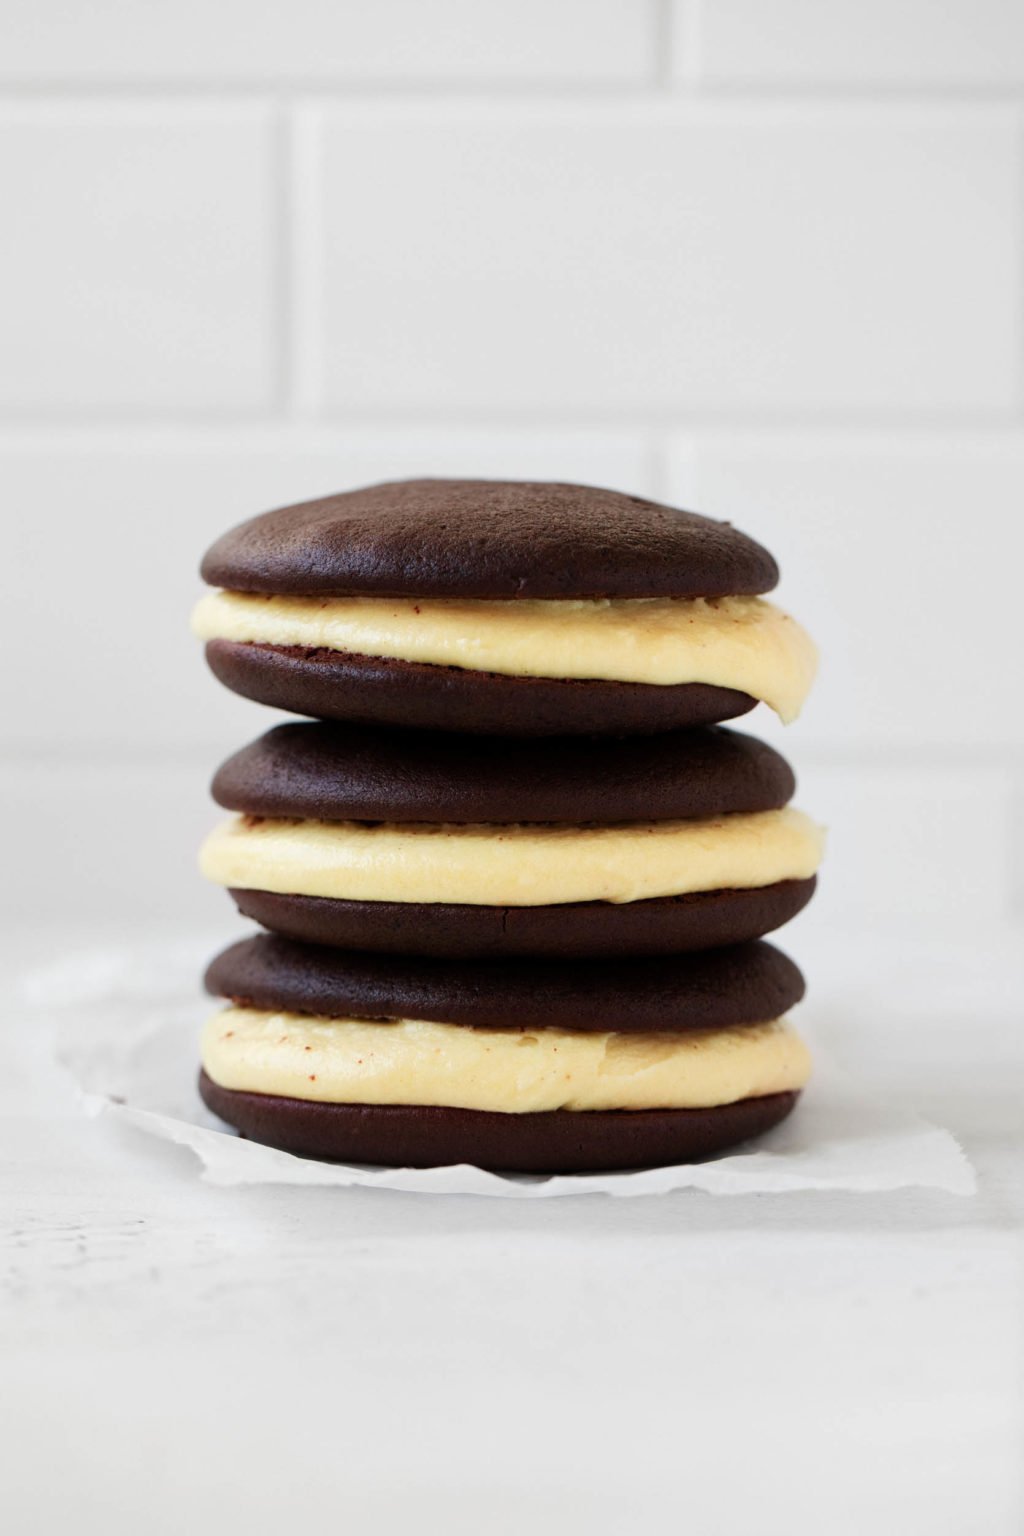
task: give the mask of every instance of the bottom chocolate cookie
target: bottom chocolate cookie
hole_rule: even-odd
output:
[[[745,889],[718,890],[623,903],[591,902],[529,907],[499,907],[437,903],[363,902],[235,888],[230,892],[240,912],[268,929],[294,939],[345,949],[449,957],[525,955],[571,958],[602,956],[667,954],[722,947],[758,938],[784,925],[806,905],[815,890],[816,877]]]
[[[250,699],[295,713],[325,719],[501,736],[629,735],[670,731],[737,718],[753,709],[757,701],[742,691],[700,683],[666,685],[596,680],[556,679],[514,676],[342,652],[215,640],[208,642],[205,653],[211,670],[226,687]]]
[[[221,1088],[202,1070],[198,1087],[207,1108],[247,1138],[302,1156],[349,1163],[422,1168],[466,1163],[496,1171],[550,1174],[616,1171],[700,1161],[759,1136],[781,1122],[794,1109],[799,1092],[776,1093],[713,1108],[621,1111],[557,1111],[517,1114],[429,1106],[332,1104]]]

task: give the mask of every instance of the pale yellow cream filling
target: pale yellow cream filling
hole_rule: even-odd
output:
[[[202,847],[199,866],[210,881],[230,887],[351,900],[510,906],[530,906],[592,901],[624,902],[715,889],[757,887],[813,875],[821,859],[824,832],[802,812],[788,808],[764,813],[731,815],[709,820],[584,826],[386,824],[304,821],[234,817],[213,831]]]
[[[503,1112],[711,1107],[803,1087],[811,1072],[808,1049],[786,1021],[726,1029],[669,1034],[575,1033],[551,1029],[515,1031],[472,1028],[424,1021],[368,1022],[230,1007],[209,1019],[202,1037],[201,1058],[208,1075],[224,1088],[330,1103],[436,1105]]]
[[[205,595],[195,609],[191,625],[198,638],[332,650],[516,676],[608,680],[664,685],[700,683],[739,690],[769,704],[787,723],[798,715],[815,675],[817,650],[797,622],[762,597],[730,597],[714,599],[490,600],[283,597],[222,591]]]

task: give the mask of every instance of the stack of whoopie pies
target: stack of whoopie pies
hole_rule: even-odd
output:
[[[768,1129],[790,1112],[809,1073],[808,1052],[783,1015],[804,993],[798,968],[763,939],[809,901],[821,852],[821,831],[790,804],[794,775],[773,748],[720,725],[765,701],[786,721],[796,716],[814,676],[814,648],[798,624],[762,597],[779,579],[773,557],[732,526],[619,493],[559,484],[419,480],[388,484],[273,511],[231,530],[206,553],[201,574],[217,590],[201,600],[193,621],[215,675],[239,694],[313,719],[277,727],[227,761],[214,777],[213,797],[234,814],[204,845],[201,865],[265,931],[224,951],[208,969],[207,988],[229,1002],[205,1027],[200,1088],[208,1107],[247,1136],[304,1155],[362,1163],[427,1166],[466,1162],[493,1169],[542,1172],[623,1169],[704,1158]]]

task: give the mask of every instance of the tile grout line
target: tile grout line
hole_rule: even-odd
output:
[[[1017,111],[1018,184],[1020,189],[1013,208],[1013,216],[1016,224],[1015,243],[1018,253],[1024,246],[1024,175],[1020,175],[1024,167],[1024,111]],[[1016,290],[1017,374],[1018,414],[1024,421],[1024,279],[1018,276]]]
[[[294,384],[295,374],[293,350],[294,315],[293,180],[291,161],[291,123],[288,101],[278,102],[275,116],[273,164],[274,193],[272,201],[274,223],[273,246],[275,253],[274,285],[275,289],[274,318],[275,347],[276,403],[281,414],[288,418],[294,414]]]
[[[384,106],[490,105],[625,105],[663,100],[666,86],[684,87],[677,93],[683,99],[689,91],[706,105],[787,105],[825,108],[837,106],[1009,107],[1024,102],[1024,86],[988,83],[889,81],[792,80],[767,82],[701,79],[699,12],[694,9],[682,35],[689,40],[693,63],[668,79],[660,59],[646,80],[496,79],[483,74],[472,79],[389,80],[382,77],[334,81],[305,77],[254,76],[251,80],[212,79],[205,81],[138,76],[126,79],[89,80],[73,77],[0,82],[0,109],[23,107],[165,107],[179,102],[184,106],[212,107],[259,103],[284,93],[293,103],[338,106],[379,102]],[[655,22],[658,38],[678,29]]]
[[[324,356],[322,311],[324,298],[321,263],[323,213],[320,168],[321,143],[318,128],[303,104],[291,101],[286,110],[285,172],[288,186],[287,199],[288,226],[285,232],[288,269],[287,315],[288,327],[288,420],[317,426],[326,431],[338,428],[327,420],[323,411]]]
[[[652,0],[653,8],[649,24],[654,53],[652,61],[652,87],[662,93],[670,93],[673,86],[673,33],[674,29],[673,0]]]
[[[296,392],[305,402],[299,422],[281,411],[210,409],[193,415],[107,410],[96,412],[62,408],[47,412],[0,411],[0,446],[9,446],[12,439],[29,443],[53,436],[84,440],[106,434],[184,434],[200,439],[221,434],[283,430],[298,425],[330,435],[352,429],[386,432],[416,428],[458,431],[561,432],[599,431],[685,433],[832,439],[871,435],[911,441],[929,436],[942,440],[973,435],[996,441],[1021,439],[1024,426],[1017,402],[1003,410],[954,409],[828,410],[810,416],[799,409],[771,411],[733,407],[694,409],[653,406],[645,412],[611,407],[553,412],[533,407],[420,407],[411,403],[365,409],[322,407],[319,349],[308,337],[297,351],[299,364]],[[311,288],[321,290],[316,241],[302,240],[314,250],[301,253],[291,290],[301,312]],[[318,215],[312,211],[306,219],[314,233]],[[314,319],[319,305],[306,305]]]
[[[703,20],[702,11],[704,0],[687,0],[682,11],[682,25],[678,27],[678,41],[680,46],[676,51],[680,61],[678,75],[674,71],[675,57],[670,60],[670,83],[674,83],[690,96],[705,95],[706,85],[702,78],[703,72],[702,48]],[[679,23],[673,22],[675,28]]]

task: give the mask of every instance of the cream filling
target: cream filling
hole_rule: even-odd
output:
[[[208,1076],[225,1088],[328,1103],[434,1105],[505,1112],[709,1107],[802,1087],[810,1075],[810,1054],[786,1021],[701,1032],[633,1034],[484,1029],[413,1020],[372,1022],[230,1007],[209,1019],[202,1036],[201,1057]]]
[[[711,599],[492,600],[285,597],[222,591],[206,594],[193,612],[192,627],[199,639],[318,648],[516,676],[624,681],[660,685],[700,683],[739,690],[767,703],[788,723],[797,716],[810,688],[816,668],[816,650],[805,630],[773,604],[756,596]]]
[[[729,815],[710,820],[582,826],[327,822],[234,817],[215,829],[203,845],[199,866],[208,880],[229,887],[352,900],[509,906],[529,906],[594,901],[621,903],[715,889],[757,887],[813,875],[821,859],[824,832],[802,812],[789,808],[761,813]]]

